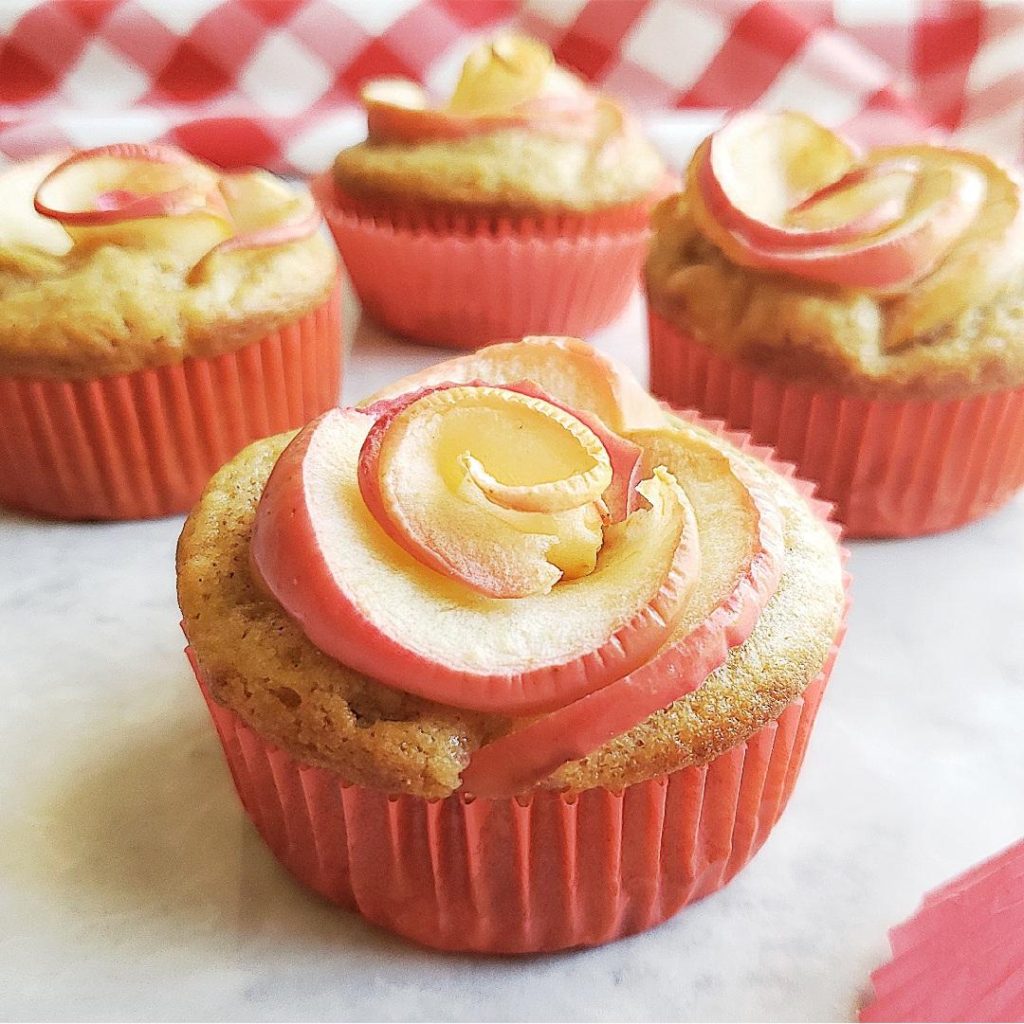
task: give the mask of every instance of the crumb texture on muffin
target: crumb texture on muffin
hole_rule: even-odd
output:
[[[500,716],[459,711],[393,690],[326,657],[255,581],[249,567],[249,541],[258,502],[271,469],[292,435],[283,435],[251,445],[216,475],[187,522],[178,547],[178,586],[185,631],[216,699],[236,711],[246,722],[299,759],[336,770],[345,780],[397,793],[443,798],[459,788],[459,775],[475,749],[509,730],[511,721]],[[786,563],[782,580],[753,634],[703,686],[583,760],[565,766],[544,784],[575,789],[622,786],[690,765],[703,764],[755,732],[795,699],[822,668],[838,625],[843,602],[840,564],[834,540],[787,481],[700,428],[682,426],[713,446],[729,449],[769,483],[785,519]],[[689,614],[697,618],[707,611],[698,602]],[[689,468],[699,477],[700,461]]]
[[[340,190],[356,198],[383,199],[399,202],[427,202],[462,206],[576,213],[588,213],[643,200],[657,188],[666,172],[656,150],[640,136],[632,133],[615,147],[613,160],[598,140],[563,138],[519,128],[509,128],[462,140],[425,142],[416,145],[367,141],[340,153],[334,163],[334,179]]]
[[[5,203],[17,207],[49,231],[47,250],[11,243],[0,234],[0,373],[27,377],[88,378],[133,371],[175,362],[190,356],[214,356],[238,348],[308,313],[326,298],[335,283],[337,262],[333,248],[321,234],[285,244],[235,250],[218,257],[214,272],[197,281],[190,278],[194,255],[171,244],[71,246],[60,225],[32,213],[32,193],[61,157],[56,155],[12,168],[0,176],[0,192]]]

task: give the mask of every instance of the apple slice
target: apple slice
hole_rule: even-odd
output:
[[[474,119],[452,115],[438,108],[430,106],[427,95],[419,85],[407,79],[386,78],[371,81],[361,89],[360,99],[367,113],[368,136],[372,142],[413,144],[430,141],[453,141],[465,138],[477,132],[495,130],[505,119]]]
[[[928,273],[976,217],[985,197],[986,188],[984,178],[969,168],[955,164],[929,169],[919,175],[906,217],[890,229],[865,240],[839,245],[798,251],[762,249],[735,235],[729,253],[738,262],[762,269],[779,270],[809,279],[850,287],[883,291],[905,287]]]
[[[885,345],[889,351],[927,335],[953,320],[965,309],[986,304],[1021,270],[1024,245],[1024,182],[1019,171],[983,154],[921,145],[886,148],[873,154],[879,160],[916,160],[925,165],[944,164],[951,160],[970,167],[985,178],[986,198],[980,211],[939,265],[889,310]]]
[[[359,485],[368,507],[390,536],[425,564],[491,597],[516,598],[549,591],[563,574],[548,558],[559,539],[559,514],[593,505],[593,522],[601,525],[597,504],[613,477],[609,456],[598,438],[574,416],[538,397],[486,385],[452,385],[398,398],[372,427],[359,457]],[[543,513],[532,527],[528,516],[502,517],[494,506],[522,513]],[[597,529],[590,563],[595,562],[602,535]]]
[[[699,469],[700,479],[693,489],[703,559],[735,567],[719,580],[703,580],[671,636],[651,660],[607,686],[523,726],[476,751],[462,775],[462,791],[479,797],[507,797],[525,792],[571,761],[579,760],[699,687],[709,674],[726,662],[730,650],[748,639],[763,608],[778,586],[784,559],[784,527],[781,510],[769,490],[738,458],[727,455],[691,430],[677,426],[636,436],[643,446],[682,475],[687,468]],[[745,511],[742,522],[715,514],[722,506],[724,489],[727,507]]]
[[[423,88],[411,80],[391,77],[373,80],[363,87],[359,96],[367,112],[369,139],[376,142],[414,144],[424,142],[455,141],[500,130],[525,127],[558,135],[589,136],[603,126],[607,132],[621,129],[624,122],[621,110],[588,89],[580,79],[556,65],[548,47],[532,39],[509,35],[479,47],[468,56],[452,98],[446,106],[432,104]]]
[[[515,715],[551,710],[610,683],[645,662],[661,644],[683,611],[699,571],[699,550],[691,503],[668,474],[660,472],[640,485],[651,506],[608,528],[593,573],[560,583],[549,592],[509,601],[486,597],[422,564],[389,537],[361,498],[358,479],[360,453],[377,418],[355,409],[331,410],[302,430],[281,456],[268,481],[256,513],[250,548],[254,572],[318,647],[331,657],[390,686],[456,707]]]
[[[909,160],[860,165],[835,182],[825,186],[794,206],[784,214],[786,222],[795,230],[781,231],[775,243],[780,247],[788,244],[817,245],[834,244],[868,236],[892,225],[906,214],[911,193],[917,182],[919,166]]]
[[[769,113],[750,111],[737,115],[700,146],[691,165],[691,183],[704,199],[712,215],[727,229],[740,231],[754,244],[766,246],[787,244],[793,235],[802,238],[806,233],[785,224],[786,213],[825,185],[842,179],[857,163],[857,153],[848,142],[805,115],[795,112]],[[821,245],[858,236],[857,224],[837,226],[814,234],[813,242]]]
[[[294,189],[270,173],[256,169],[245,172],[223,175],[220,181],[220,188],[234,225],[234,234],[220,246],[221,250],[276,246],[310,237],[318,228],[322,220],[319,209],[308,191]]]
[[[578,338],[536,336],[513,342],[493,345],[437,364],[396,381],[365,399],[359,406],[367,411],[376,403],[447,382],[458,383],[485,381],[494,385],[518,386],[517,382],[528,381],[540,388],[548,399],[587,417],[588,425],[595,429],[595,419],[619,436],[625,431],[663,426],[667,419],[659,402],[647,393],[628,369]]]
[[[620,522],[642,506],[643,499],[638,490],[643,466],[643,454],[638,445],[611,431],[595,416],[573,409],[564,402],[557,401],[531,381],[516,381],[500,385],[501,389],[549,404],[591,432],[600,443],[594,458],[608,464],[610,475],[602,469],[584,498],[579,489],[566,488],[566,480],[557,481],[557,485],[531,486],[513,491],[506,485],[498,485],[473,457],[460,463],[485,497],[489,497],[498,507],[521,512],[559,513],[594,502],[603,505],[600,518],[609,523]],[[398,413],[431,392],[458,386],[456,382],[447,381],[414,390],[394,398],[380,398],[363,411],[378,418],[359,461],[359,487],[365,499],[395,541],[438,567],[433,555],[399,530],[391,522],[380,494],[380,452],[384,437]],[[559,535],[558,521],[536,519],[532,531]],[[528,525],[524,517],[504,517],[521,530]],[[507,590],[489,591],[484,587],[481,592],[497,597],[513,597]],[[464,382],[473,387],[491,387],[480,380]],[[559,554],[565,546],[557,545],[548,554]],[[562,568],[569,578],[579,574]],[[563,517],[562,524],[569,529],[569,520]],[[462,497],[467,498],[466,489],[462,487]],[[578,533],[579,523],[571,529]],[[579,480],[587,486],[585,477]]]
[[[38,187],[34,201],[36,212],[60,222],[66,227],[99,227],[125,221],[199,213],[229,220],[228,210],[219,189],[219,176],[216,171],[172,147],[140,144],[116,144],[78,152],[53,169]]]
[[[254,170],[222,176],[219,186],[234,226],[234,232],[208,250],[190,271],[189,280],[195,282],[210,277],[218,258],[228,253],[287,245],[310,237],[316,233],[322,220],[319,208],[308,191],[293,189],[268,172]]]
[[[505,113],[472,116],[429,105],[426,95],[416,83],[401,79],[383,79],[368,83],[359,95],[367,113],[368,137],[372,142],[408,144],[464,140],[473,136],[509,129],[528,127],[533,130],[564,137],[588,137],[603,123],[609,123],[612,129],[621,127],[623,120],[621,110],[611,103],[598,103],[594,97],[538,96]],[[609,121],[609,112],[616,116]]]
[[[483,115],[471,115],[432,105],[422,87],[409,80],[397,78],[371,80],[360,92],[360,98],[367,112],[368,136],[374,142],[411,144],[462,140],[473,136],[524,125],[529,121],[528,115],[512,111]]]
[[[700,146],[687,172],[692,211],[702,232],[735,262],[756,269],[785,272],[816,281],[883,292],[902,289],[929,273],[977,216],[986,195],[986,176],[970,163],[949,152],[945,160],[922,160],[906,150],[879,151],[860,164],[847,142],[803,115],[748,113],[737,117]]]
[[[66,159],[66,154],[53,153],[10,165],[0,173],[0,193],[5,197],[0,216],[0,249],[10,253],[26,251],[61,256],[69,250],[72,241],[58,222],[42,216],[34,209],[33,198],[40,184],[54,168]]]
[[[546,79],[555,66],[551,48],[529,37],[507,34],[474,49],[465,60],[460,77],[447,108],[453,114],[469,117],[505,114],[516,109],[519,105],[540,95]]]
[[[178,252],[183,262],[194,261],[233,233],[232,219],[219,188],[219,175],[214,169],[171,147],[151,145],[119,144],[76,153],[53,170],[36,190],[34,205],[39,213],[60,223],[76,245],[98,245],[107,244],[157,246]]]
[[[509,389],[538,398],[557,406],[576,418],[592,431],[601,442],[609,459],[612,473],[611,480],[601,496],[605,506],[605,519],[612,523],[620,522],[642,505],[643,500],[638,489],[643,468],[643,453],[639,446],[608,429],[596,416],[556,401],[532,381],[525,380],[503,385]]]

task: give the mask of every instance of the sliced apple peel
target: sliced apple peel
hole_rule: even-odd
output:
[[[732,118],[703,145],[702,165],[706,163],[707,173],[703,186],[717,189],[721,194],[721,207],[735,226],[755,231],[772,224],[781,212],[791,209],[826,184],[837,181],[856,164],[858,155],[851,144],[804,114],[792,111],[779,114],[749,111]]]
[[[615,463],[611,442],[601,431],[620,439],[631,430],[660,427],[666,423],[666,415],[660,403],[645,391],[630,371],[589,344],[576,338],[545,336],[530,336],[518,341],[497,344],[433,365],[384,387],[360,403],[359,407],[369,412],[405,394],[450,383],[486,382],[522,390],[530,385],[550,401],[569,408],[601,436]],[[639,449],[631,442],[625,447],[635,454]]]
[[[195,275],[204,273],[210,257],[228,252],[286,244],[312,235],[320,223],[319,213],[309,194],[294,191],[264,171],[225,174],[171,146],[143,144],[118,144],[75,153],[52,169],[38,185],[33,200],[36,213],[61,226],[77,247],[108,244],[137,245],[174,251]]]
[[[233,233],[216,244],[197,261],[189,274],[192,282],[206,279],[216,267],[218,258],[230,253],[286,245],[312,236],[319,228],[322,218],[319,209],[308,190],[295,191],[269,172],[254,170],[224,175],[219,185],[233,224]]]
[[[116,221],[127,221],[202,213],[230,222],[227,207],[219,189],[219,175],[215,170],[168,146],[137,144],[117,144],[76,153],[52,170],[38,187],[34,201],[37,212],[60,222],[66,227],[105,227]]]

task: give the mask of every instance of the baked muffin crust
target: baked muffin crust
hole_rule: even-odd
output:
[[[368,141],[341,152],[334,162],[334,181],[342,192],[359,199],[438,203],[466,207],[503,208],[513,211],[535,210],[568,213],[589,213],[643,200],[657,188],[665,175],[664,165],[652,145],[633,131],[619,140],[613,152],[606,151],[603,138],[563,138],[526,129],[506,129],[457,141],[426,142],[415,145]]]

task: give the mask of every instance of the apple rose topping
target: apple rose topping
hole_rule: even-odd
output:
[[[736,116],[698,148],[688,170],[687,191],[693,215],[700,230],[734,262],[756,269],[783,272],[828,284],[873,291],[882,295],[899,294],[932,273],[971,241],[991,202],[1003,206],[1010,172],[985,156],[931,146],[886,147],[861,157],[848,142],[804,115],[791,112],[769,114],[752,111]],[[1019,218],[1019,194],[1010,219]]]
[[[215,254],[284,244],[311,236],[318,228],[320,216],[309,194],[295,192],[264,171],[226,174],[170,146],[120,144],[79,152],[62,162],[45,177],[34,195],[35,211],[61,225],[77,246],[113,243],[171,248],[183,254],[193,265],[193,275],[205,272]]]
[[[606,684],[640,664],[662,643],[683,610],[700,567],[696,522],[691,504],[671,474],[660,468],[638,484],[640,449],[620,439],[612,455],[597,430],[535,391],[475,384],[439,386],[361,409],[335,410],[306,427],[280,458],[263,493],[250,545],[255,573],[323,651],[391,685],[460,707],[521,715],[551,709]],[[461,619],[468,642],[453,650],[441,650],[437,642]],[[606,494],[619,505],[619,520],[605,499]]]
[[[751,632],[780,578],[784,554],[782,512],[762,475],[742,456],[671,416],[658,425],[612,432],[599,417],[561,401],[537,384],[510,376],[502,381],[439,382],[365,407],[334,409],[302,429],[279,457],[257,506],[249,548],[253,574],[324,653],[379,682],[446,705],[515,718],[534,715],[476,752],[463,777],[467,790],[481,796],[520,791],[642,721],[700,685]],[[555,386],[578,353],[546,338],[527,342],[549,354]],[[513,370],[520,361],[513,346],[495,346],[478,363]]]
[[[458,139],[508,128],[523,128],[571,137],[599,136],[608,141],[628,127],[623,111],[616,104],[592,91],[577,77],[556,65],[550,48],[534,39],[515,35],[504,35],[475,49],[465,61],[457,86],[447,104],[434,104],[419,84],[403,78],[372,79],[360,92],[367,113],[369,138],[373,141],[411,143]]]

